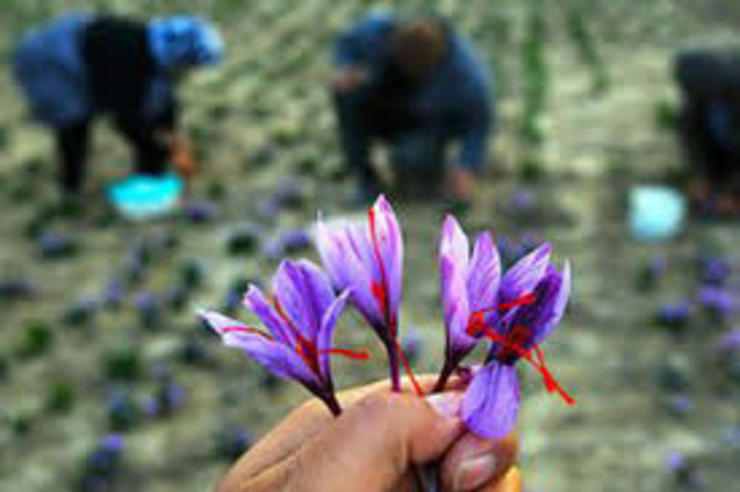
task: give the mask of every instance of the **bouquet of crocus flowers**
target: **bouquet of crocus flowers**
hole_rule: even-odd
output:
[[[401,367],[406,370],[418,394],[423,396],[399,342],[399,315],[402,295],[403,263],[403,241],[401,227],[389,202],[381,195],[369,210],[366,225],[327,226],[319,217],[316,242],[324,269],[307,260],[281,262],[273,281],[271,298],[251,284],[244,296],[244,303],[262,322],[262,327],[249,326],[213,311],[200,310],[199,314],[221,337],[224,343],[240,349],[279,377],[296,380],[323,402],[335,416],[343,411],[335,395],[330,363],[331,356],[340,355],[358,359],[368,358],[366,353],[333,347],[334,326],[348,303],[357,310],[379,338],[387,351],[392,389],[399,392]],[[523,359],[540,374],[547,390],[558,393],[569,405],[575,402],[559,385],[545,364],[540,344],[555,328],[564,314],[570,291],[570,268],[567,261],[560,270],[550,262],[552,247],[545,242],[504,272],[491,235],[485,232],[478,236],[471,251],[469,240],[454,217],[449,215],[443,223],[439,249],[439,274],[446,335],[445,360],[434,391],[442,391],[451,375],[462,371],[472,375],[462,400],[460,417],[472,432],[484,438],[498,438],[509,434],[516,422],[521,397],[514,364]],[[469,367],[462,367],[463,359],[483,340],[489,344],[484,364]]]

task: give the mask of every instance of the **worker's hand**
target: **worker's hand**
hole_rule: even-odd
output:
[[[502,440],[482,440],[466,432],[456,415],[461,395],[458,381],[451,384],[452,390],[425,399],[416,396],[406,388],[402,394],[392,394],[386,381],[340,393],[339,398],[345,410],[338,418],[334,419],[318,400],[309,401],[296,409],[260,441],[234,465],[220,484],[219,492],[299,491],[343,492],[349,490],[361,490],[365,492],[404,491],[414,490],[413,468],[434,463],[439,467],[442,491],[520,492],[522,488],[520,473],[513,465],[517,450],[517,441],[512,435]],[[434,377],[421,377],[421,384],[427,390],[433,386]]]
[[[447,173],[445,185],[445,192],[448,198],[467,204],[472,202],[475,185],[475,175],[470,171],[458,168],[452,168]]]
[[[183,136],[179,134],[173,134],[170,141],[171,153],[171,160],[177,172],[188,182],[196,172],[196,164],[193,155],[192,147],[189,141]]]
[[[338,92],[351,92],[357,89],[364,84],[365,84],[368,79],[368,74],[366,68],[359,66],[347,66],[335,69],[331,81],[331,85],[334,90]]]

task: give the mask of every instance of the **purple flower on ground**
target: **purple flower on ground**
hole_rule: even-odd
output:
[[[104,305],[111,309],[116,309],[122,305],[124,293],[123,284],[117,279],[112,279],[106,286],[102,296]]]
[[[724,258],[717,257],[713,258],[703,258],[700,265],[702,279],[706,282],[713,285],[723,285],[724,283],[730,275],[732,269],[730,263]]]
[[[515,212],[523,212],[530,211],[536,206],[536,196],[531,191],[524,189],[519,189],[514,192],[509,201],[509,207]]]
[[[516,422],[520,398],[520,390],[514,364],[522,357],[540,373],[548,391],[557,391],[569,405],[575,401],[559,386],[545,365],[542,353],[538,346],[555,328],[563,316],[570,292],[570,268],[567,261],[561,273],[548,262],[550,251],[549,245],[544,245],[521,260],[503,276],[499,293],[499,308],[504,307],[507,311],[494,317],[493,323],[487,320],[474,324],[474,330],[479,330],[492,342],[485,366],[476,372],[462,399],[461,416],[470,430],[485,438],[499,438],[508,434]],[[530,292],[529,301],[522,303],[515,301]]]
[[[284,251],[289,252],[296,252],[308,248],[311,244],[311,235],[304,229],[297,228],[295,229],[291,229],[284,231],[280,234],[280,242]]]
[[[212,311],[201,310],[200,314],[221,337],[225,344],[242,350],[277,376],[298,381],[319,398],[323,400],[333,413],[338,414],[341,410],[335,397],[329,359],[331,354],[357,355],[340,349],[332,349],[332,337],[335,325],[349,294],[346,290],[336,297],[328,278],[318,267],[306,260],[296,262],[286,261],[281,263],[273,282],[274,304],[270,304],[259,288],[250,285],[243,302],[262,322],[266,330],[251,327]]]
[[[351,289],[350,300],[382,340],[388,353],[392,385],[395,392],[400,390],[399,360],[403,355],[399,349],[398,334],[399,311],[402,293],[402,274],[403,250],[402,231],[390,204],[382,194],[368,211],[368,220],[365,226],[350,224],[329,227],[320,218],[317,229],[317,246],[323,263],[335,287],[340,290]]]
[[[669,408],[672,413],[677,416],[684,416],[694,408],[694,403],[690,396],[686,394],[678,394],[671,397],[669,401]]]
[[[663,303],[660,308],[657,315],[658,321],[662,325],[676,328],[685,326],[688,322],[691,314],[691,304],[686,300],[673,303]]]
[[[728,356],[740,352],[740,326],[724,334],[718,341],[713,344],[712,348],[715,353],[721,356]]]
[[[74,252],[75,244],[73,240],[65,234],[52,232],[45,232],[38,237],[37,242],[37,249],[40,255],[47,258],[60,258],[69,255]]]
[[[697,297],[698,301],[706,310],[720,318],[724,319],[728,317],[733,313],[735,305],[735,300],[733,294],[727,290],[722,288],[710,285],[705,285],[699,289]]]
[[[205,223],[213,221],[218,217],[219,211],[217,206],[213,202],[198,200],[191,200],[184,205],[182,212],[185,218],[194,223]]]

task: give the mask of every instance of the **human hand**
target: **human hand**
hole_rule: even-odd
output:
[[[356,89],[361,85],[365,83],[368,78],[367,70],[365,68],[358,66],[350,66],[348,67],[341,67],[335,70],[331,80],[331,85],[333,89],[339,92],[350,92]]]
[[[184,178],[189,181],[195,173],[197,168],[193,154],[192,147],[189,141],[182,135],[175,134],[171,138],[171,160],[178,173]]]
[[[441,485],[443,491],[521,492],[522,482],[518,469],[513,466],[517,451],[517,441],[514,435],[500,440],[484,440],[466,432],[458,418],[444,416],[455,414],[461,397],[459,381],[450,381],[450,391],[424,399],[416,397],[405,385],[403,394],[392,393],[385,381],[343,392],[338,397],[345,411],[338,418],[334,419],[318,400],[311,400],[293,411],[249,451],[242,456],[219,484],[218,492],[265,491],[319,491],[326,492],[356,490],[370,492],[414,490],[412,467],[435,463],[439,464]],[[419,380],[425,392],[432,388],[436,378],[422,375]]]

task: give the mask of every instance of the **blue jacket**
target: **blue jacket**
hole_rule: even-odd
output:
[[[479,171],[485,162],[488,132],[493,128],[493,108],[489,96],[491,84],[487,70],[477,57],[470,43],[453,32],[447,57],[427,83],[415,89],[404,103],[403,111],[409,112],[413,120],[421,122],[425,131],[444,142],[459,141],[461,146],[457,164],[474,171]],[[335,45],[334,62],[336,67],[361,65],[368,71],[369,81],[360,88],[350,93],[339,95],[339,105],[360,107],[362,102],[372,96],[389,60],[389,36],[398,21],[396,16],[388,12],[376,12],[367,16],[341,35]],[[367,149],[353,147],[348,150],[350,160],[366,159]]]

